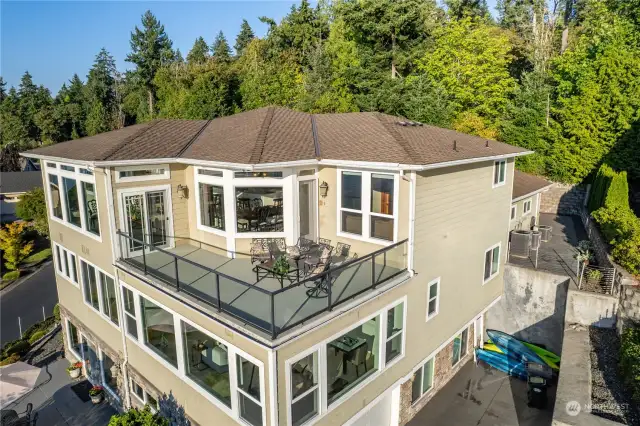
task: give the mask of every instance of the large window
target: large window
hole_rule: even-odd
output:
[[[100,304],[98,290],[97,280],[97,276],[95,267],[81,260],[82,274],[82,278],[84,291],[84,295],[85,301],[95,309],[99,311],[100,309]]]
[[[102,352],[102,358],[103,380],[104,385],[115,394],[118,394],[118,383],[117,376],[119,369],[118,365],[103,351]]]
[[[49,180],[51,211],[52,215],[57,218],[62,220],[63,218],[62,206],[61,193],[59,185],[59,180],[57,175],[48,174]]]
[[[416,371],[413,376],[412,387],[412,403],[415,403],[423,395],[433,388],[434,376],[434,358],[431,358]]]
[[[220,401],[227,406],[231,408],[231,389],[229,371],[229,364],[228,347],[215,339],[184,322],[181,322],[183,336],[185,372],[187,376]]]
[[[96,235],[100,235],[98,215],[95,187],[94,183],[82,182],[82,187],[84,202],[85,221],[87,230],[88,231]]]
[[[225,231],[225,219],[224,200],[223,187],[200,182],[199,186],[200,214],[201,224],[213,228]]]
[[[103,303],[103,307],[102,311],[114,324],[118,325],[119,323],[118,319],[117,302],[115,290],[114,279],[101,272],[99,274],[101,286],[102,298]]]
[[[56,243],[54,243],[53,246],[55,253],[55,257],[56,271],[57,273],[73,283],[78,284],[77,263],[75,254],[72,253]]]
[[[362,235],[362,173],[344,171],[341,174],[341,231],[348,233]]]
[[[485,251],[484,270],[484,282],[486,282],[498,274],[499,270],[500,252],[500,246],[499,244]]]
[[[94,175],[91,170],[84,168],[78,168],[67,165],[61,164],[54,167],[48,165],[48,195],[52,219],[67,224],[87,235],[95,239],[100,239],[100,231],[97,195]]]
[[[340,232],[352,238],[376,241],[394,241],[397,210],[396,200],[397,196],[397,177],[391,174],[349,171],[339,171],[339,219]]]
[[[318,414],[320,402],[318,362],[318,351],[314,352],[293,363],[290,368],[291,386],[291,417],[293,426],[298,426],[304,423]]]
[[[494,161],[494,167],[493,186],[496,187],[505,184],[506,180],[506,160]]]
[[[468,334],[469,328],[466,328],[458,335],[454,338],[453,343],[452,366],[455,366],[460,360],[462,358],[467,354],[468,340]]]
[[[280,232],[284,231],[283,209],[283,192],[282,187],[236,187],[235,191],[236,201],[236,210],[237,232],[241,233],[248,232]]]
[[[125,287],[122,287],[123,299],[124,310],[125,316],[125,324],[127,333],[132,337],[137,340],[138,337],[137,322],[135,310],[135,301],[133,292],[129,289]]]
[[[260,367],[238,354],[236,359],[237,375],[237,387],[239,406],[239,414],[241,418],[250,424],[256,426],[262,425],[262,401],[260,377]]]
[[[387,311],[387,328],[386,339],[385,362],[388,363],[402,354],[403,348],[403,337],[404,305],[402,303]]]
[[[62,180],[65,199],[66,213],[68,222],[80,228],[82,223],[81,221],[78,194],[78,190],[76,180],[71,178],[63,177]]]
[[[383,174],[371,174],[371,214],[370,218],[371,226],[370,236],[374,238],[392,241],[394,233],[394,220],[393,216],[394,198],[394,179],[393,175]]]
[[[175,367],[177,367],[177,359],[176,336],[174,322],[174,318],[172,314],[143,297],[140,297],[141,307],[141,311],[144,333],[144,342],[146,346],[165,360]]]
[[[380,361],[379,359],[380,317],[374,317],[327,344],[327,372],[328,400],[329,404],[337,399],[346,392],[378,370]]]

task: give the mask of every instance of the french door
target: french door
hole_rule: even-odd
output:
[[[124,212],[123,216],[124,222],[124,229],[133,239],[128,240],[127,247],[129,256],[138,254],[142,252],[142,241],[153,246],[163,248],[172,245],[172,241],[168,238],[171,226],[170,221],[167,190],[154,190],[152,191],[144,191],[128,192],[123,194],[122,204]]]
[[[305,238],[315,241],[317,236],[317,230],[316,207],[317,203],[316,196],[316,180],[307,180],[305,181],[299,181],[298,186],[299,184],[299,209],[298,213],[299,217],[299,236]]]

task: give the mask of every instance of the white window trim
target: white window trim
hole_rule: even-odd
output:
[[[421,395],[414,401],[411,404],[412,407],[418,405],[423,399],[427,395],[433,393],[434,386],[435,382],[435,373],[436,359],[435,355],[430,357],[420,365],[421,366],[412,373],[414,373],[419,370],[420,372],[420,387]],[[432,361],[432,380],[431,387],[427,391],[423,391],[424,368],[429,361]]]
[[[96,181],[94,173],[90,175],[78,172],[82,167],[70,164],[56,163],[58,168],[46,167],[44,171],[45,175],[46,186],[45,193],[47,194],[49,215],[50,219],[97,241],[102,242],[102,236],[105,228],[99,219],[100,205]],[[96,207],[98,214],[98,223],[100,236],[88,231],[86,221],[86,216],[84,195],[82,187],[82,182],[90,183],[94,185],[94,189],[96,192]],[[63,177],[75,179],[77,189],[81,223],[80,227],[72,224],[68,221],[66,194],[64,193],[62,179]],[[58,179],[58,188],[60,195],[60,204],[62,212],[62,220],[53,214],[53,208],[51,190],[50,175],[56,175]],[[68,171],[60,169],[62,165],[67,165],[75,168],[75,172]]]
[[[427,291],[426,298],[427,302],[426,309],[426,323],[432,319],[438,315],[439,311],[440,290],[441,276],[427,283]],[[436,307],[434,313],[429,314],[429,305],[431,300],[430,295],[430,289],[432,285],[436,285],[437,291],[435,299],[436,301]]]
[[[194,188],[196,204],[197,229],[217,235],[225,237],[229,234],[228,209],[231,207],[228,198],[228,193],[227,189],[228,185],[224,185],[226,181],[233,176],[233,172],[228,170],[211,168],[195,167],[194,170]],[[200,190],[200,183],[218,186],[222,187],[223,191],[224,207],[225,218],[224,216],[225,229],[223,230],[215,228],[202,224]],[[199,170],[209,170],[224,173],[221,177],[199,174]],[[232,226],[236,226],[235,221]]]
[[[510,214],[510,221],[512,221],[516,220],[517,216],[517,204],[513,204],[511,207]]]
[[[145,181],[164,180],[170,178],[170,168],[169,164],[159,164],[157,165],[141,165],[133,166],[119,167],[115,169],[115,183],[136,182]],[[164,169],[163,174],[156,174],[141,176],[120,177],[120,172],[125,171],[130,171],[149,170],[151,169]]]
[[[76,327],[76,331],[79,331],[76,326],[67,318],[65,321],[66,321],[66,325],[67,345],[72,355],[80,362],[82,362],[83,358],[82,354],[77,352],[73,349],[73,345],[71,340],[70,329],[69,325],[74,325],[74,327]]]
[[[116,391],[111,389],[107,383],[105,374],[104,361],[104,352],[101,347],[98,346],[100,365],[101,380],[104,389],[110,393],[112,397],[116,399],[116,401],[120,401],[120,398],[116,392]],[[115,363],[114,363],[119,369],[122,367]]]
[[[63,279],[78,287],[80,286],[80,271],[78,265],[79,264],[77,255],[58,243],[52,241],[52,253],[54,261],[56,274]],[[65,266],[71,265],[74,264],[76,275],[77,281],[73,280],[72,276]],[[58,261],[58,250],[60,250],[60,255],[66,257],[67,261],[66,263],[61,264]],[[75,265],[72,261],[72,256],[75,257]]]
[[[452,368],[458,365],[463,358],[468,355],[469,352],[468,337],[469,339],[470,327],[468,324],[467,326],[463,328],[460,332],[455,335],[454,334],[454,339],[451,341],[455,342],[455,338],[459,336],[460,336],[461,342],[461,349],[462,347],[462,341],[463,343],[462,337],[465,330],[467,330],[467,336],[465,353],[460,352],[460,356],[458,360],[454,363],[452,363]],[[453,358],[453,354],[452,352],[452,356]]]
[[[483,285],[490,281],[497,276],[500,272],[500,266],[502,254],[501,246],[501,242],[495,244],[483,252],[482,270],[482,279]],[[487,279],[484,279],[484,274],[486,258],[486,253],[490,251],[494,251],[492,250],[498,247],[498,266],[496,272],[491,274]],[[492,259],[493,262],[493,256]]]
[[[389,368],[404,358],[406,354],[407,308],[407,296],[404,296],[362,319],[356,323],[352,324],[293,357],[285,361],[285,370],[287,413],[287,425],[292,426],[291,367],[297,361],[314,352],[318,351],[318,379],[319,399],[318,414],[303,424],[309,426],[321,420],[380,376]],[[379,317],[379,332],[378,353],[379,359],[378,370],[343,394],[329,405],[327,391],[328,387],[327,362],[327,355],[326,346],[330,342],[376,317]],[[385,363],[386,357],[386,346],[387,312],[401,303],[403,304],[403,313],[402,348],[401,353],[388,363]]]
[[[241,424],[247,424],[240,416],[237,386],[237,376],[236,355],[239,355],[259,367],[259,372],[261,396],[261,401],[263,424],[267,423],[267,415],[266,411],[267,401],[264,363],[216,334],[205,329],[189,319],[174,311],[147,294],[142,293],[130,285],[118,280],[119,285],[132,291],[134,297],[139,340],[126,333],[128,339],[157,361],[217,407]],[[186,323],[226,345],[228,350],[231,392],[231,409],[224,404],[188,377],[184,365],[184,346],[180,321]],[[141,296],[173,315],[176,334],[176,342],[178,361],[176,368],[145,345],[144,340],[144,330],[141,319],[140,302]]]
[[[100,272],[101,272],[112,279],[114,283],[114,289],[117,302],[118,300],[116,280],[113,276],[86,259],[78,256],[79,272],[79,280],[81,285],[83,302],[107,322],[120,331],[120,324],[116,325],[107,314],[104,313],[102,288],[100,276]],[[82,272],[81,262],[84,262],[95,269],[96,275],[96,283],[98,294],[98,298],[99,310],[96,310],[94,306],[87,301],[85,290],[84,274]],[[116,302],[117,309],[121,308],[120,304]],[[121,321],[119,314],[118,316],[118,321]]]
[[[525,215],[531,213],[532,209],[532,198],[529,198],[523,202],[523,215]],[[528,205],[528,210],[527,208]]]
[[[129,386],[130,394],[138,401],[144,406],[149,405],[152,413],[156,413],[159,407],[154,407],[150,405],[148,400],[149,394],[144,387],[140,385],[137,381],[130,377],[129,380]],[[132,387],[132,383],[134,383],[142,390],[143,396],[143,400],[133,391]]]
[[[131,290],[127,287],[122,286],[118,286],[121,293],[122,307],[121,307],[123,314],[123,318],[125,334],[133,340],[137,340],[137,338],[131,334],[127,326],[127,322],[126,318],[127,316],[132,318],[135,320],[136,328],[136,333],[138,333],[138,323],[137,302],[136,294],[132,292],[133,297],[133,301],[134,313],[133,315],[128,312],[125,307],[125,299],[123,293],[123,289]]]
[[[337,175],[336,184],[337,188],[336,195],[336,235],[344,238],[363,241],[378,245],[387,246],[394,244],[398,241],[398,228],[399,214],[398,210],[399,188],[399,174],[387,170],[377,171],[337,168],[336,171]],[[388,215],[371,212],[371,182],[372,174],[383,174],[392,176],[394,180],[393,215]],[[342,172],[357,173],[361,175],[361,210],[356,210],[342,207]],[[377,238],[370,236],[371,228],[371,216],[389,218],[393,219],[393,239],[390,241]],[[341,230],[342,220],[341,216],[343,211],[362,214],[362,235],[345,232]]]
[[[496,160],[493,164],[491,180],[492,180],[492,188],[496,188],[502,186],[506,184],[507,178],[508,165],[507,160]],[[504,180],[500,181],[497,184],[495,181],[495,176],[496,168],[501,166],[499,165],[504,164],[505,166]]]

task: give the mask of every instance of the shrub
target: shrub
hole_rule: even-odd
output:
[[[108,426],[169,426],[168,420],[157,414],[153,414],[148,406],[145,406],[144,409],[131,409],[124,413],[114,415],[110,420]]]
[[[8,356],[15,354],[19,355],[20,356],[24,354],[29,350],[30,346],[29,342],[25,340],[18,340],[12,345],[5,349],[5,355]]]
[[[615,261],[632,274],[640,274],[640,218],[636,217],[632,210],[628,207],[614,206],[616,207],[604,207],[599,209],[592,214],[597,223],[600,225],[603,235],[612,247],[611,253]]]
[[[15,270],[6,273],[2,276],[2,280],[5,281],[12,281],[17,279],[20,275],[20,271],[19,270]]]
[[[621,374],[633,397],[638,402],[640,402],[640,326],[636,326],[627,329],[623,332],[621,340],[620,359],[619,365]]]
[[[31,335],[28,340],[29,344],[32,345],[46,334],[47,333],[43,330],[39,330]]]
[[[51,316],[42,321],[34,324],[25,330],[23,334],[23,339],[29,339],[33,333],[40,331],[47,331],[55,324],[55,320],[53,316]]]
[[[13,354],[1,360],[0,361],[0,366],[4,366],[12,364],[19,361],[20,359],[20,355],[16,354]]]
[[[29,256],[29,255],[33,249],[33,242],[24,243],[22,234],[27,225],[25,222],[13,222],[6,225],[4,228],[0,229],[0,247],[4,252],[3,256],[6,262],[5,263],[6,268],[10,270],[16,270],[23,259]]]
[[[16,206],[16,215],[20,218],[31,222],[35,230],[44,237],[48,237],[49,228],[48,227],[48,213],[46,208],[44,192],[43,188],[36,188],[23,194]]]
[[[29,256],[22,261],[25,264],[35,263],[40,262],[49,258],[52,256],[52,250],[51,248],[47,248]]]
[[[61,321],[60,312],[60,307],[59,303],[55,305],[53,311],[53,316],[56,322],[58,323]]]

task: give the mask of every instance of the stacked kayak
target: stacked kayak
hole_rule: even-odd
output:
[[[495,330],[487,330],[487,334],[490,339],[482,348],[476,348],[476,358],[499,370],[516,377],[526,380],[527,376],[526,369],[526,362],[532,362],[550,366],[553,370],[558,371],[560,359],[557,355],[545,349],[527,342],[523,342],[508,334]]]

